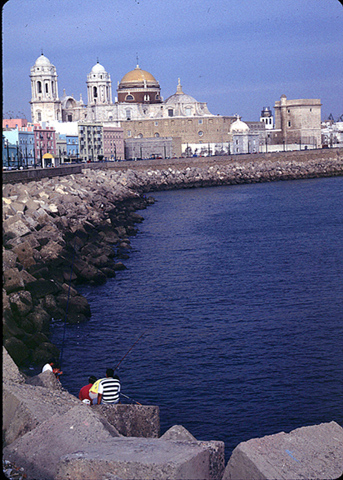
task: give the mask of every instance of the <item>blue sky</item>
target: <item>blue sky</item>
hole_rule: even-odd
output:
[[[97,58],[111,76],[113,99],[116,95],[117,82],[129,71],[135,68],[138,54],[140,68],[150,72],[159,81],[164,99],[175,93],[179,76],[184,92],[207,104],[211,113],[225,115],[240,114],[245,121],[257,121],[264,106],[273,106],[283,93],[290,99],[303,98],[320,98],[322,102],[322,119],[332,113],[335,118],[343,114],[343,8],[338,0],[103,0],[9,0],[3,8],[3,112],[23,113],[31,120],[30,106],[31,90],[29,75],[31,68],[42,51],[57,68],[59,94],[61,98],[64,89],[78,100],[81,93],[86,104],[86,78]]]

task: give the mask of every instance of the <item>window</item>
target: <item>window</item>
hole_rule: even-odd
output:
[[[160,137],[159,133],[157,132],[153,135],[157,138]]]
[[[291,127],[291,121],[288,121],[288,127]]]
[[[185,110],[186,116],[191,116],[191,108],[190,107],[186,107]]]
[[[94,98],[97,98],[98,94],[97,89],[98,88],[94,86],[93,89],[93,94]]]
[[[203,119],[199,119],[198,122],[199,124],[203,124]]]
[[[134,100],[134,97],[130,94],[128,94],[125,99],[125,100],[130,101]]]
[[[173,117],[173,109],[168,109],[168,115],[169,117]]]
[[[126,109],[125,114],[126,112],[126,118],[127,120],[131,120],[131,111],[130,109]]]
[[[37,89],[38,93],[42,93],[42,90],[41,83],[39,80],[37,83]]]
[[[199,131],[198,134],[200,137],[203,136],[203,131]]]
[[[128,130],[127,132],[127,136],[130,137],[131,135],[131,130]]]
[[[49,93],[48,88],[48,84],[47,82],[45,86],[46,92],[47,93]]]

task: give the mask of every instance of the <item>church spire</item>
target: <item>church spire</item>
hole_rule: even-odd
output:
[[[176,94],[183,94],[184,92],[182,91],[182,87],[180,82],[180,78],[178,78],[178,82]]]

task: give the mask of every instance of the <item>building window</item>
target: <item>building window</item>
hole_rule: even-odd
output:
[[[203,136],[203,131],[199,131],[198,134],[200,137]]]
[[[157,132],[153,135],[158,138],[159,137],[160,137],[159,133]]]
[[[130,101],[134,100],[134,97],[130,94],[128,94],[125,99],[126,101]]]
[[[126,120],[131,120],[131,111],[130,109],[126,109],[125,114],[126,112]]]
[[[131,135],[131,130],[128,130],[127,132],[127,136],[130,137]]]
[[[199,124],[203,124],[203,119],[199,119],[198,122]]]
[[[288,127],[291,127],[291,121],[288,121]]]
[[[156,120],[154,124],[156,126],[158,126],[158,122]]]
[[[185,110],[186,116],[191,116],[191,108],[190,107],[186,107]]]
[[[139,135],[138,133],[138,138],[143,138],[143,134],[141,132]]]
[[[168,115],[169,117],[173,117],[173,109],[168,109]]]
[[[42,90],[41,83],[39,80],[37,83],[37,87],[38,93],[42,93]]]
[[[45,86],[46,88],[46,93],[49,93],[48,88],[48,84],[47,82]]]

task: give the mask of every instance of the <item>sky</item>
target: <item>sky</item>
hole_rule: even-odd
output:
[[[78,100],[81,92],[84,103],[87,103],[86,79],[93,66],[99,61],[111,76],[113,100],[116,95],[117,84],[125,74],[135,68],[138,60],[139,66],[153,75],[159,82],[164,100],[175,93],[179,77],[184,92],[199,101],[207,102],[210,113],[224,115],[240,115],[244,121],[258,121],[263,107],[273,107],[284,93],[288,99],[319,98],[322,103],[322,121],[331,113],[335,120],[343,114],[343,8],[339,0],[90,0],[8,0],[2,9],[3,69],[3,117],[25,117],[31,122],[30,102],[31,96],[30,69],[42,52],[57,69],[59,97],[64,91]]]

